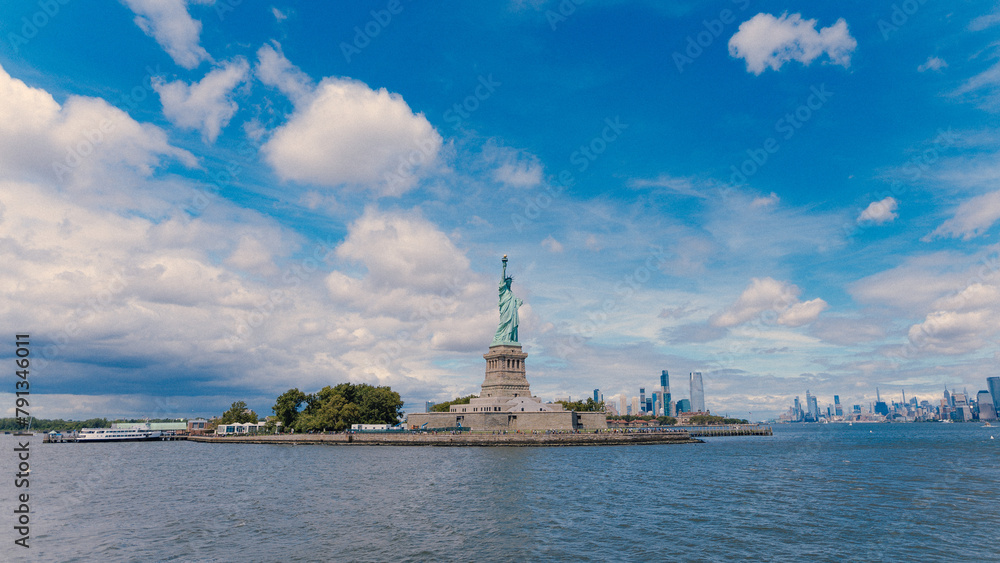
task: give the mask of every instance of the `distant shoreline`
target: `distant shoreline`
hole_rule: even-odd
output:
[[[630,433],[608,432],[592,433],[490,434],[410,433],[300,434],[266,435],[260,436],[189,436],[188,441],[211,443],[237,443],[303,445],[385,446],[450,446],[454,447],[469,446],[522,446],[526,447],[549,446],[643,445],[652,444],[678,444],[703,443],[700,439],[693,438],[685,431],[665,432],[638,432]]]

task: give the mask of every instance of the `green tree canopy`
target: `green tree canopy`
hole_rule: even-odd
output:
[[[570,410],[580,412],[596,412],[604,410],[604,401],[595,402],[592,397],[587,397],[586,401],[575,401],[571,402],[567,401],[557,401],[562,404],[566,410]]]
[[[725,418],[721,416],[709,415],[695,415],[690,417],[690,424],[697,425],[729,424],[746,424],[749,422],[745,419],[731,418]]]
[[[359,384],[343,383],[333,387],[327,386],[315,393],[305,396],[306,407],[294,419],[294,428],[298,431],[345,430],[353,424],[398,424],[402,416],[403,402],[399,394],[388,387]]]
[[[257,414],[253,411],[249,409],[244,401],[237,401],[232,404],[231,408],[224,413],[219,422],[221,424],[246,423],[257,423],[258,419]]]
[[[431,407],[431,412],[450,412],[450,408],[452,405],[469,404],[471,399],[479,397],[475,394],[471,394],[464,397],[460,397],[452,400],[436,404]]]
[[[295,420],[299,414],[299,410],[302,404],[306,402],[307,395],[296,388],[287,391],[278,397],[275,404],[272,409],[277,417],[282,423],[284,429],[289,429],[294,427]]]

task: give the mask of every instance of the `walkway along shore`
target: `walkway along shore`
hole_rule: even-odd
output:
[[[448,433],[366,433],[344,434],[292,434],[245,436],[189,436],[188,441],[220,443],[285,444],[289,445],[312,444],[380,446],[579,446],[614,445],[675,444],[698,443],[703,441],[691,437],[687,431],[669,431],[665,432],[624,432],[574,433],[505,434],[471,433],[454,434]]]
[[[366,433],[251,435],[231,436],[205,436],[169,435],[160,440],[185,440],[213,443],[319,444],[338,445],[417,445],[440,446],[567,446],[592,445],[669,444],[702,442],[701,437],[738,436],[772,436],[772,428],[767,425],[742,425],[669,427],[645,429],[614,429],[599,432],[567,433],[519,433],[495,434],[484,432],[468,432],[458,433],[442,432]],[[77,442],[74,434],[60,435],[55,438],[43,433],[43,443],[56,443]]]

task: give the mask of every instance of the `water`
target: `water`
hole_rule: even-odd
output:
[[[4,478],[1,557],[30,561],[728,561],[745,560],[784,561],[996,561],[1000,519],[997,507],[1000,453],[1000,429],[970,424],[840,425],[777,425],[774,437],[711,438],[704,444],[682,445],[550,448],[470,448],[283,446],[173,442],[118,444],[41,444],[39,437],[32,443],[31,549],[12,551],[12,481]],[[11,436],[3,437],[2,472],[14,473]]]

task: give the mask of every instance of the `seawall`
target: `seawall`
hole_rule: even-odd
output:
[[[190,441],[214,443],[241,443],[303,445],[308,444],[386,446],[477,446],[481,447],[498,446],[579,446],[667,444],[701,443],[685,431],[618,433],[614,432],[549,434],[455,434],[409,433],[297,434],[242,436],[189,436]]]

